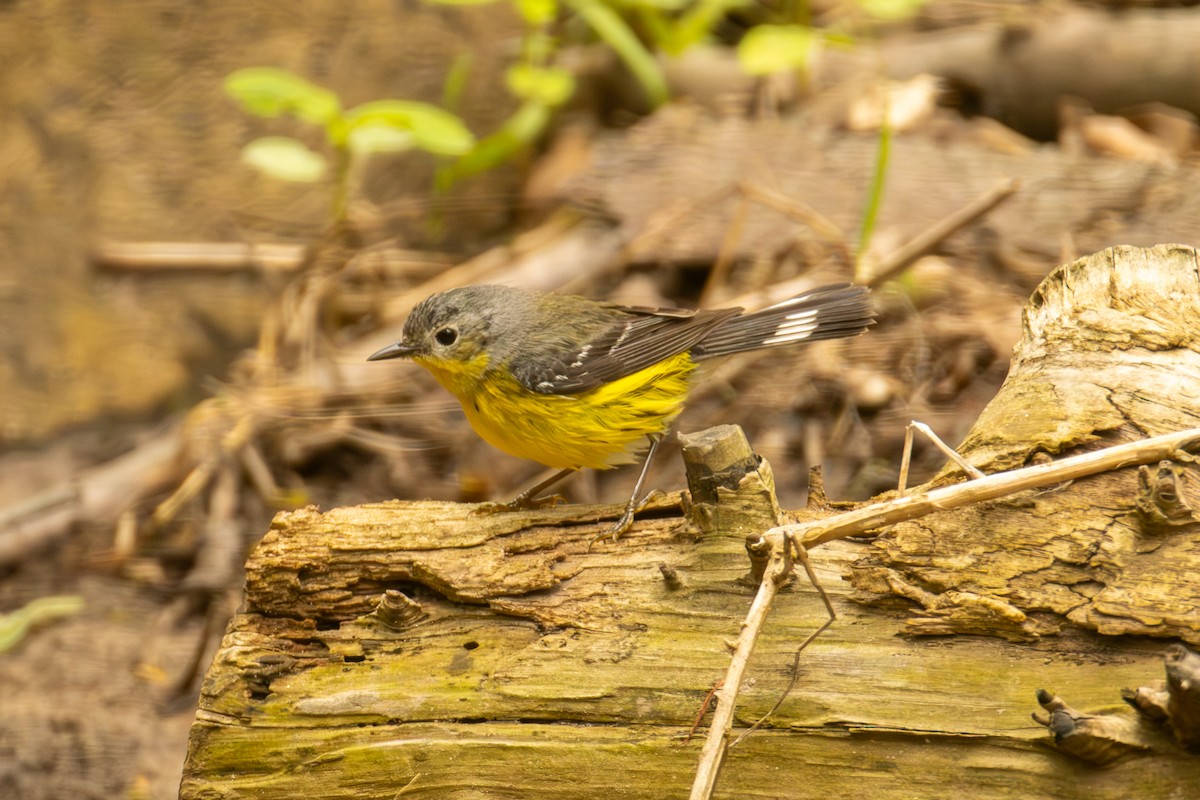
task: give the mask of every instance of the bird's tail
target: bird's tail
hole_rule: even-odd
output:
[[[848,284],[837,284],[817,288],[753,313],[734,316],[713,328],[690,352],[695,359],[713,358],[746,351],[787,345],[816,340],[847,337],[861,333],[874,323],[874,316],[869,305],[867,288]]]

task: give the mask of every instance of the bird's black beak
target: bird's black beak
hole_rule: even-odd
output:
[[[417,346],[400,341],[389,345],[381,349],[368,357],[367,361],[374,361],[409,357],[417,353],[419,349]]]

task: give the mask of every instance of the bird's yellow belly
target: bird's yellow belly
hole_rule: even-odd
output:
[[[469,386],[458,380],[444,380],[435,370],[434,374],[459,400],[472,426],[481,437],[502,451],[559,469],[584,468],[602,469],[630,462],[648,442],[646,436],[663,432],[683,408],[695,362],[685,353],[595,389],[575,395],[543,395],[529,391],[510,376],[489,372]]]

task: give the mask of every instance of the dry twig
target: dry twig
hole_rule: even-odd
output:
[[[878,286],[896,277],[915,261],[957,231],[986,214],[1013,195],[1019,189],[1019,182],[1013,178],[1001,182],[965,206],[947,216],[891,254],[876,266],[869,285]]]
[[[968,475],[974,479],[986,477],[983,473],[960,456],[955,450],[944,443],[933,431],[928,425],[914,420],[906,427],[897,493],[901,496],[905,496],[911,459],[914,431],[922,433],[934,444],[936,448],[953,461]]]

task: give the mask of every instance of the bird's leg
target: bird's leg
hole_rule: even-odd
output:
[[[563,497],[556,494],[543,497],[537,497],[544,491],[576,471],[575,469],[569,468],[555,473],[548,478],[522,492],[510,501],[506,503],[486,503],[479,506],[478,513],[487,514],[501,512],[534,509],[552,507],[563,501]]]
[[[641,469],[640,473],[623,513],[613,527],[599,534],[593,539],[593,543],[607,537],[611,536],[614,542],[632,526],[635,514],[644,508],[651,499],[660,493],[656,490],[648,493],[639,499],[651,463],[664,436],[662,433],[648,435],[650,446]]]

